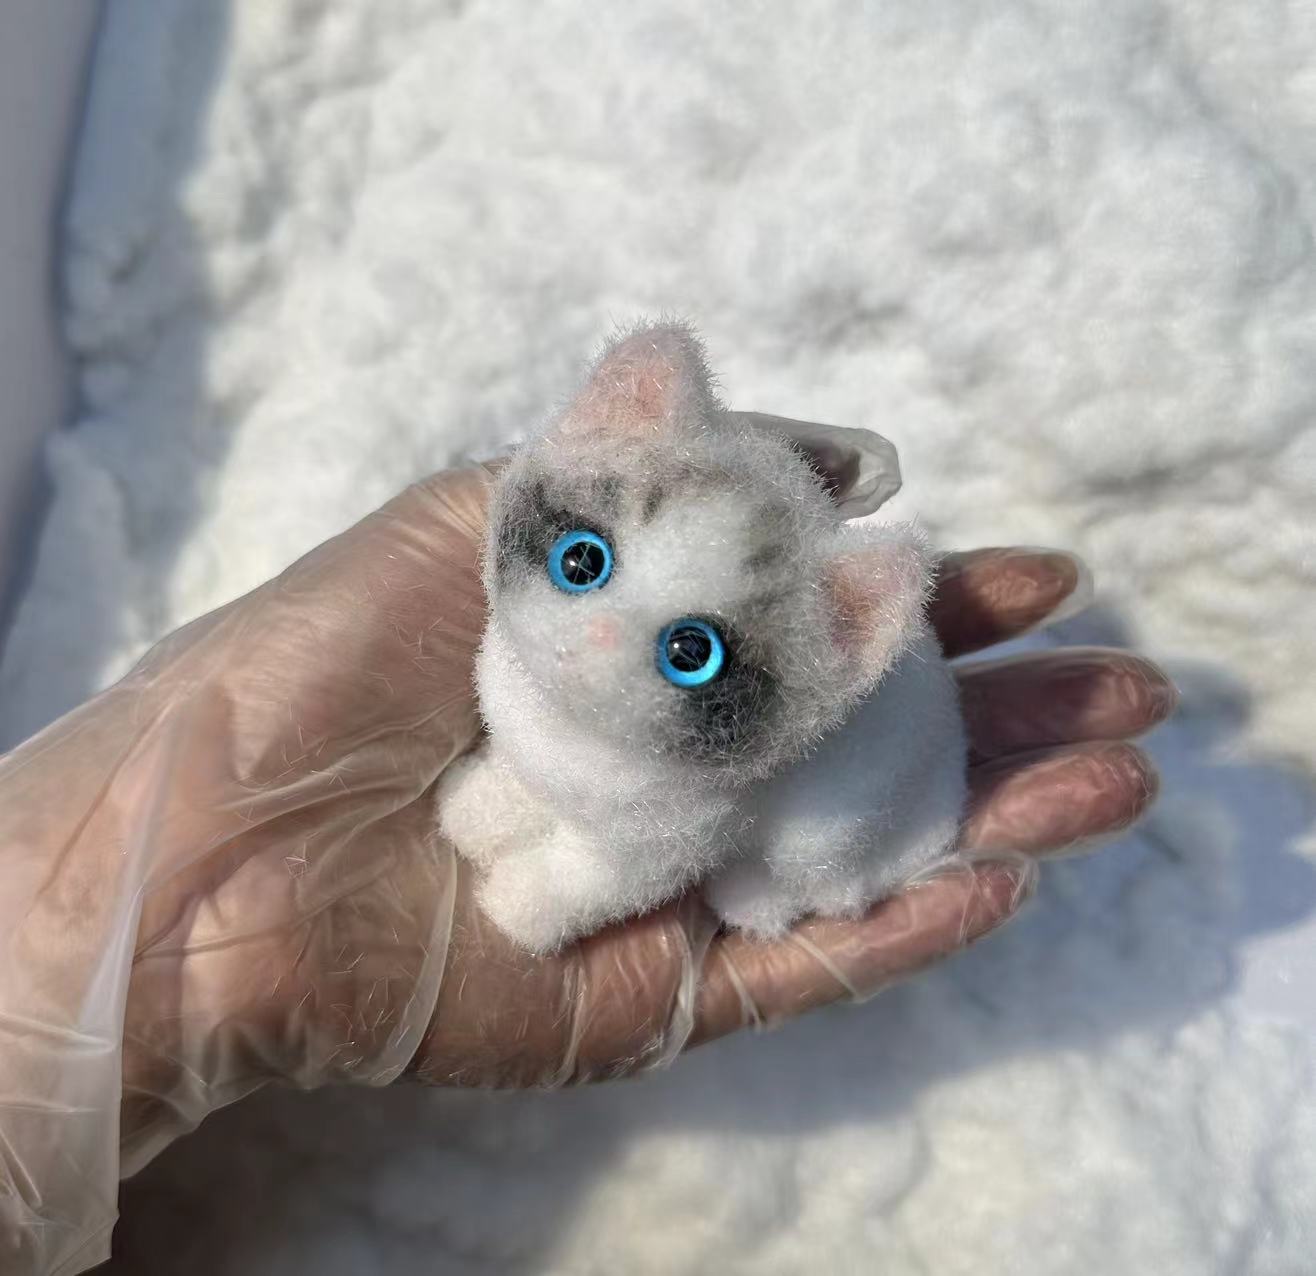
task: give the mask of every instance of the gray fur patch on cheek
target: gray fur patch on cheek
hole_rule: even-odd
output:
[[[549,551],[556,540],[566,532],[585,527],[606,539],[616,554],[616,543],[611,529],[622,499],[624,484],[618,476],[608,476],[584,483],[569,501],[540,477],[533,477],[505,488],[497,509],[491,541],[494,583],[500,587],[546,570]]]
[[[675,690],[672,710],[657,726],[655,744],[667,755],[702,764],[734,766],[748,762],[764,751],[779,723],[781,702],[777,680],[767,666],[756,659],[757,653],[722,627],[729,654],[726,670],[706,686]]]
[[[540,480],[532,480],[517,484],[505,486],[495,511],[491,539],[495,581],[501,586],[507,585],[514,576],[524,571],[541,547],[545,553],[551,541],[543,545],[546,502],[544,483]]]

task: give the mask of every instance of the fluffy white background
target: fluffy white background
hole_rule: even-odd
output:
[[[68,224],[66,329],[80,362],[81,422],[48,453],[57,492],[0,677],[0,731],[18,739],[123,670],[153,637],[256,583],[417,475],[531,429],[612,321],[667,308],[697,321],[735,405],[879,428],[899,443],[908,483],[895,511],[920,514],[945,544],[1015,541],[1074,545],[1095,565],[1104,605],[1066,636],[1136,642],[1171,660],[1189,695],[1183,720],[1154,737],[1168,796],[1144,832],[1096,858],[1056,866],[1030,916],[968,957],[861,1010],[823,1014],[764,1039],[728,1041],[646,1081],[560,1096],[268,1095],[218,1117],[126,1189],[120,1270],[199,1274],[363,1271],[1265,1273],[1308,1271],[1316,1240],[1316,1048],[1282,1013],[1308,1000],[1299,927],[1316,909],[1309,789],[1316,603],[1316,307],[1316,10],[1298,3],[1031,2],[644,6],[137,0],[114,0],[102,41]]]

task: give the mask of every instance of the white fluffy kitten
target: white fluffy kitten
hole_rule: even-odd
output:
[[[516,943],[541,954],[704,881],[706,897],[726,922],[765,936],[777,935],[803,914],[854,915],[951,851],[964,799],[965,746],[954,684],[923,614],[932,565],[924,538],[910,525],[846,525],[836,510],[847,483],[845,455],[825,457],[725,410],[713,394],[698,342],[684,326],[662,325],[635,330],[611,346],[544,436],[518,452],[495,484],[485,568],[490,614],[476,675],[488,740],[444,775],[438,795],[442,830],[483,873],[478,898],[487,915]]]

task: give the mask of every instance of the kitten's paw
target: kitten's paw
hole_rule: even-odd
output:
[[[453,842],[461,856],[486,869],[500,856],[529,843],[546,831],[549,816],[485,746],[453,762],[440,778],[435,799],[440,831]]]
[[[444,836],[450,840],[463,857],[480,866],[488,866],[505,841],[505,831],[500,820],[490,758],[486,750],[478,750],[459,759],[447,768],[440,779],[435,797],[439,827]]]
[[[704,896],[709,905],[723,921],[758,938],[773,939],[781,937],[805,910],[786,885],[774,878],[762,860],[736,862],[710,880],[704,888]]]
[[[513,860],[503,860],[493,867],[477,889],[477,901],[482,913],[513,943],[537,956],[545,956],[558,950],[576,937],[568,918],[544,899],[540,891],[544,884],[533,875],[519,871]]]
[[[626,911],[624,893],[605,863],[586,852],[571,831],[559,829],[554,835],[528,850],[502,856],[492,865],[477,889],[477,900],[483,912],[509,939],[536,955],[548,955]]]

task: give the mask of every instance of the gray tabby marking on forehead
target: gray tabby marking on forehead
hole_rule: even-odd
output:
[[[782,564],[787,555],[787,547],[783,541],[768,541],[757,546],[744,557],[742,564],[744,571],[752,576],[757,576]]]
[[[597,508],[602,515],[615,520],[620,508],[624,482],[620,475],[610,474],[594,480],[587,488],[587,502],[590,508]]]
[[[754,632],[760,628],[769,628],[775,619],[779,621],[778,613],[781,608],[789,606],[798,591],[789,587],[771,587],[762,590],[736,607],[736,615],[738,623],[749,632]]]
[[[799,528],[791,511],[779,505],[763,504],[755,513],[751,531],[754,544],[742,561],[742,568],[752,576],[763,575],[783,566],[788,562],[799,538]]]
[[[745,476],[714,462],[702,463],[683,457],[664,458],[660,476],[649,480],[638,503],[638,518],[641,526],[649,526],[672,503],[705,501],[727,494],[747,493]],[[798,535],[794,517],[784,506],[765,504],[758,513],[763,526],[759,538],[787,540]]]
[[[661,483],[656,482],[651,484],[646,493],[641,511],[641,523],[647,525],[653,521],[661,507],[666,497],[666,490]]]

